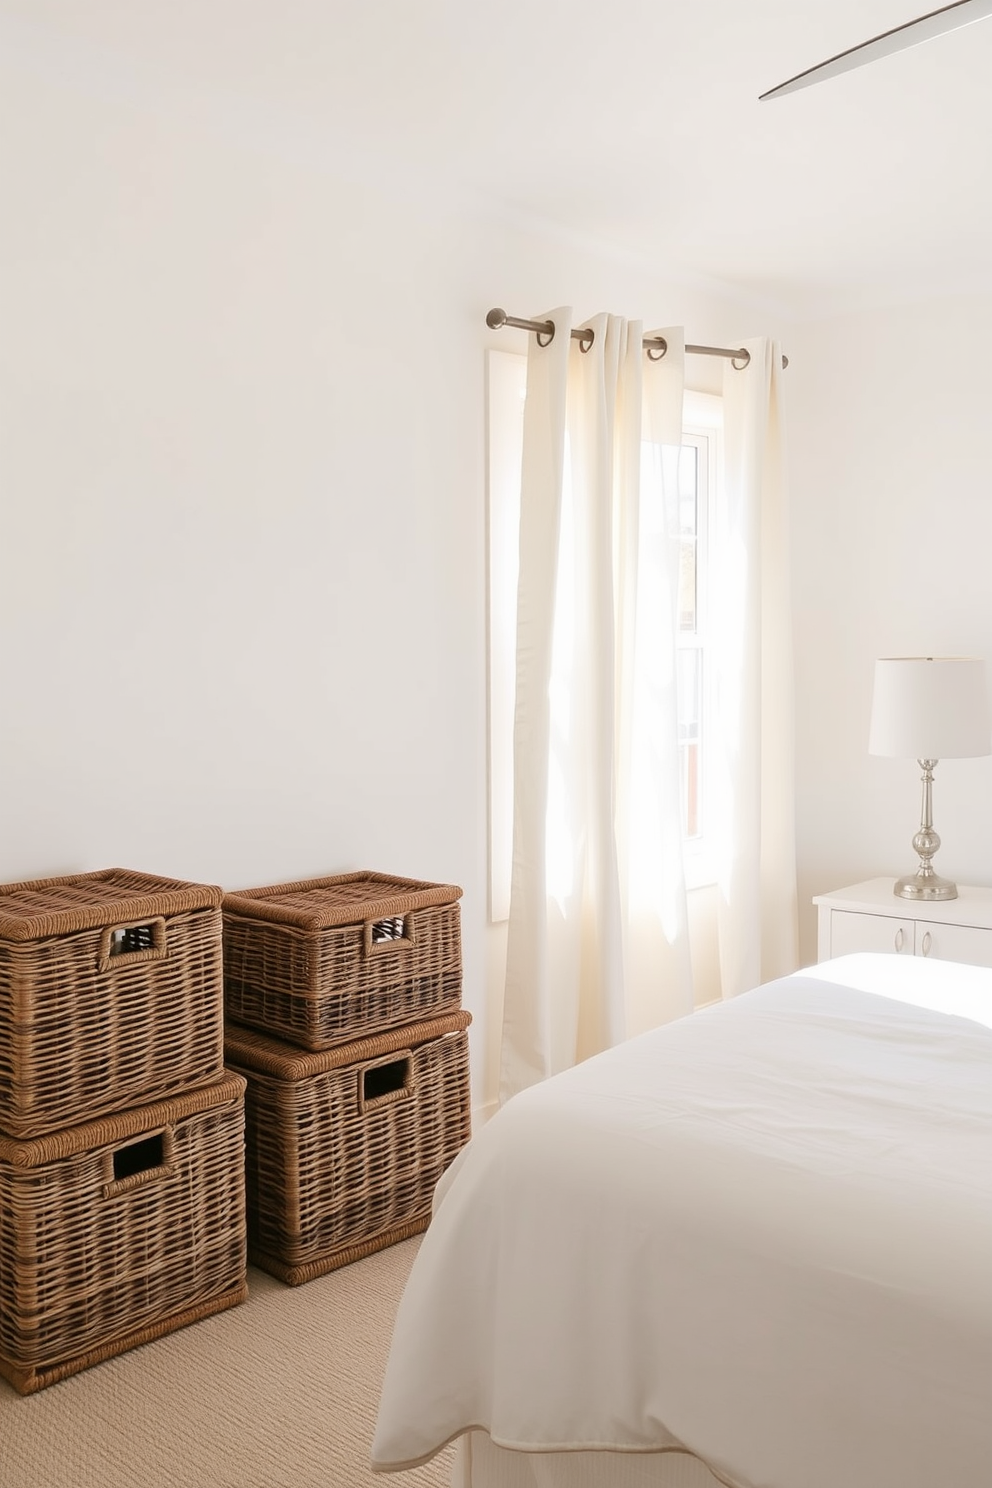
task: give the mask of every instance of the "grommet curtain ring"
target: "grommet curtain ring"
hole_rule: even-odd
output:
[[[539,347],[546,348],[554,340],[555,326],[553,321],[536,321],[507,315],[502,308],[493,308],[487,313],[486,322],[491,329],[498,329],[507,325],[534,333]],[[748,366],[751,360],[749,352],[742,348],[734,349],[686,343],[684,349],[687,354],[723,357],[730,360],[736,370],[742,370]],[[642,338],[642,343],[651,360],[658,361],[667,353],[667,344],[663,336]],[[572,328],[569,333],[571,338],[579,341],[581,350],[586,353],[594,343],[595,333],[591,328],[582,329]],[[789,365],[788,358],[783,355],[780,363],[784,369]]]

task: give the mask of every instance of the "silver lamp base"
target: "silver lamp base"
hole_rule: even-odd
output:
[[[952,900],[958,897],[957,886],[951,881],[936,874],[932,866],[932,860],[940,845],[940,839],[932,825],[932,793],[933,771],[937,763],[936,759],[921,759],[923,794],[920,828],[912,839],[912,844],[919,857],[920,863],[916,873],[897,880],[894,886],[894,895],[919,902],[935,902]]]
[[[919,902],[928,901],[933,902],[953,900],[959,896],[956,884],[934,873],[926,874],[921,870],[916,874],[899,879],[894,886],[894,894],[899,897]]]

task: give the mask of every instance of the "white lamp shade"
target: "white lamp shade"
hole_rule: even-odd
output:
[[[992,753],[992,729],[984,659],[965,657],[882,658],[876,661],[869,744],[869,753],[884,756],[934,760],[980,756]]]

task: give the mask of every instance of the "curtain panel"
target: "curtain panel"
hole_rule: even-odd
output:
[[[725,999],[796,969],[799,963],[795,841],[794,699],[788,508],[785,475],[782,352],[778,342],[761,338],[743,342],[751,360],[743,370],[727,366],[724,376],[724,467],[713,543],[718,713],[715,736],[720,763],[715,773],[716,800],[719,946],[722,991]]]
[[[655,362],[642,350],[642,324],[604,313],[583,324],[595,334],[587,351],[572,336],[572,311],[562,307],[540,318],[556,325],[549,346],[530,339],[524,419],[518,574],[512,861],[500,1078],[501,1099],[648,1028],[693,1011],[693,993],[683,862],[677,679],[680,530],[676,450],[683,440],[684,332],[666,327],[667,355]],[[723,458],[710,540],[711,660],[715,673],[709,816],[717,880],[717,929],[722,994],[729,997],[796,968],[798,959],[794,808],[793,687],[787,507],[784,472],[781,349],[775,341],[746,341],[750,362],[725,370]]]
[[[587,352],[571,337],[572,311],[564,307],[541,317],[556,324],[551,345],[530,342],[524,422],[517,611],[513,842],[501,1061],[501,1099],[653,1025],[692,1010],[692,993],[681,853],[675,648],[679,539],[677,492],[666,479],[660,447],[681,441],[684,340],[681,330],[663,330],[670,352],[655,364],[642,351],[642,324],[604,313],[583,324],[595,333]]]

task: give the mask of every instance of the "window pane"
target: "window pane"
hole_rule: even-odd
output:
[[[679,575],[678,609],[680,630],[684,632],[694,632],[697,627],[697,545],[695,540],[688,540],[684,538],[681,544]]]
[[[697,628],[698,500],[698,461],[696,448],[690,444],[680,447],[678,468],[680,529],[682,537],[680,559],[678,609],[680,630],[694,632]]]
[[[679,736],[682,741],[694,740],[698,741],[700,737],[701,709],[701,683],[702,661],[701,653],[696,648],[684,648],[678,652],[678,694]]]
[[[702,829],[700,763],[701,759],[702,695],[703,666],[702,653],[695,648],[683,648],[678,655],[678,702],[683,824],[684,835],[688,838],[699,836]]]
[[[678,472],[679,486],[680,524],[682,533],[696,536],[698,531],[697,506],[698,498],[698,453],[694,445],[684,445],[680,447]]]
[[[683,836],[688,840],[701,836],[699,744],[693,743],[681,746]]]

